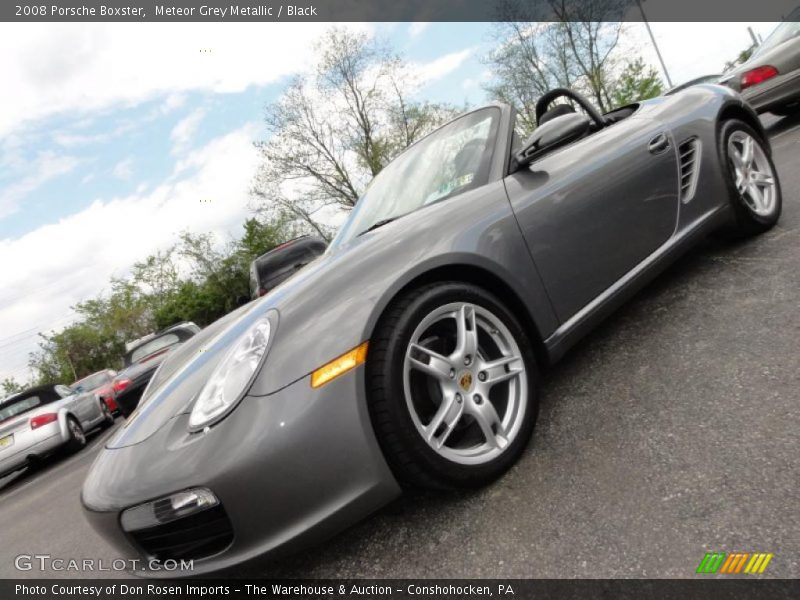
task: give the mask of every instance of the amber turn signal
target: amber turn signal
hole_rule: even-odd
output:
[[[332,380],[362,364],[366,361],[368,345],[368,340],[363,343],[319,368],[312,373],[311,378],[311,384],[312,388],[318,388]]]

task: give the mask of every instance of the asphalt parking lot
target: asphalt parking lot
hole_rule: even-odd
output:
[[[575,348],[550,374],[545,382],[539,420],[533,440],[519,463],[498,483],[472,494],[409,494],[335,538],[296,557],[240,569],[238,575],[280,577],[679,577],[691,577],[706,551],[774,552],[766,577],[800,577],[800,184],[800,116],[781,120],[766,117],[784,193],[784,216],[777,227],[762,237],[742,243],[711,240],[679,262]],[[80,513],[78,496],[84,475],[108,432],[95,437],[81,454],[51,462],[38,472],[0,479],[0,577],[42,577],[42,573],[15,571],[13,558],[20,553],[113,559],[117,555],[91,531]]]

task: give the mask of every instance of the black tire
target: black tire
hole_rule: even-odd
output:
[[[517,318],[498,298],[477,286],[459,282],[443,282],[423,286],[407,293],[394,302],[381,319],[371,340],[366,369],[367,388],[371,418],[380,445],[393,472],[403,487],[420,487],[432,489],[476,488],[485,485],[499,477],[517,461],[531,437],[538,412],[539,379],[534,352],[527,334]],[[453,302],[467,302],[490,311],[504,324],[518,345],[527,375],[527,407],[521,416],[522,421],[516,436],[502,452],[488,462],[477,465],[461,464],[441,456],[425,441],[412,420],[405,396],[403,380],[403,367],[407,348],[416,327],[432,311]]]
[[[69,440],[66,445],[67,452],[75,452],[79,451],[85,447],[87,442],[84,430],[78,421],[74,417],[70,416],[67,419],[67,424],[69,435]]]
[[[102,429],[107,429],[113,425],[115,421],[114,417],[106,402],[102,399],[100,400],[101,406],[101,410],[104,416],[104,419],[101,425]]]
[[[733,211],[733,222],[725,232],[736,238],[748,237],[766,232],[778,222],[782,209],[782,195],[780,183],[772,158],[769,145],[759,133],[744,121],[732,119],[722,123],[718,138],[718,149],[725,176],[730,201]],[[776,196],[773,210],[767,215],[758,215],[748,203],[743,194],[736,189],[736,178],[733,161],[728,150],[728,140],[737,132],[743,132],[753,138],[760,147],[773,174]]]

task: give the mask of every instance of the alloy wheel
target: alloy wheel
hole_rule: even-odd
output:
[[[69,419],[69,428],[72,435],[75,440],[76,440],[82,445],[85,443],[86,439],[85,433],[78,423],[76,421]]]
[[[728,139],[728,153],[734,177],[734,184],[738,192],[749,209],[759,216],[769,216],[775,210],[777,195],[775,176],[769,161],[759,141],[745,131],[737,130],[732,133]]]
[[[403,372],[405,400],[413,422],[418,432],[431,448],[443,457],[460,464],[475,465],[491,461],[504,451],[515,438],[523,422],[528,401],[528,381],[526,368],[519,345],[503,322],[489,310],[476,304],[459,302],[447,304],[432,311],[419,324],[412,335],[405,354]]]

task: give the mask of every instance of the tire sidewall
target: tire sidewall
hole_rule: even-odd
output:
[[[769,146],[761,135],[745,122],[733,119],[724,122],[721,127],[719,138],[719,154],[726,184],[734,213],[740,227],[752,229],[756,231],[764,231],[775,225],[779,218],[782,210],[782,195],[779,178],[772,158]],[[728,140],[735,131],[743,131],[752,137],[761,147],[772,171],[775,182],[776,196],[775,207],[770,215],[759,215],[752,210],[736,188],[732,162],[728,153]]]
[[[76,450],[82,449],[86,445],[87,441],[85,436],[85,432],[84,430],[83,440],[81,440],[75,436],[73,430],[70,426],[70,424],[73,424],[82,430],[80,423],[73,417],[68,417],[68,429],[70,438],[68,444],[71,449]]]
[[[386,383],[385,389],[392,417],[405,450],[410,454],[414,462],[433,480],[441,483],[443,487],[476,487],[494,480],[514,463],[530,439],[538,411],[538,376],[533,350],[527,335],[514,315],[498,300],[491,294],[473,285],[456,283],[445,283],[427,289],[413,300],[403,313],[392,333],[381,377]],[[503,453],[486,463],[478,465],[465,465],[451,461],[440,455],[426,443],[417,429],[408,408],[405,396],[403,372],[406,352],[414,331],[422,320],[437,308],[453,302],[465,302],[477,305],[493,313],[505,324],[519,347],[525,365],[528,382],[528,398],[521,426],[516,436]]]

